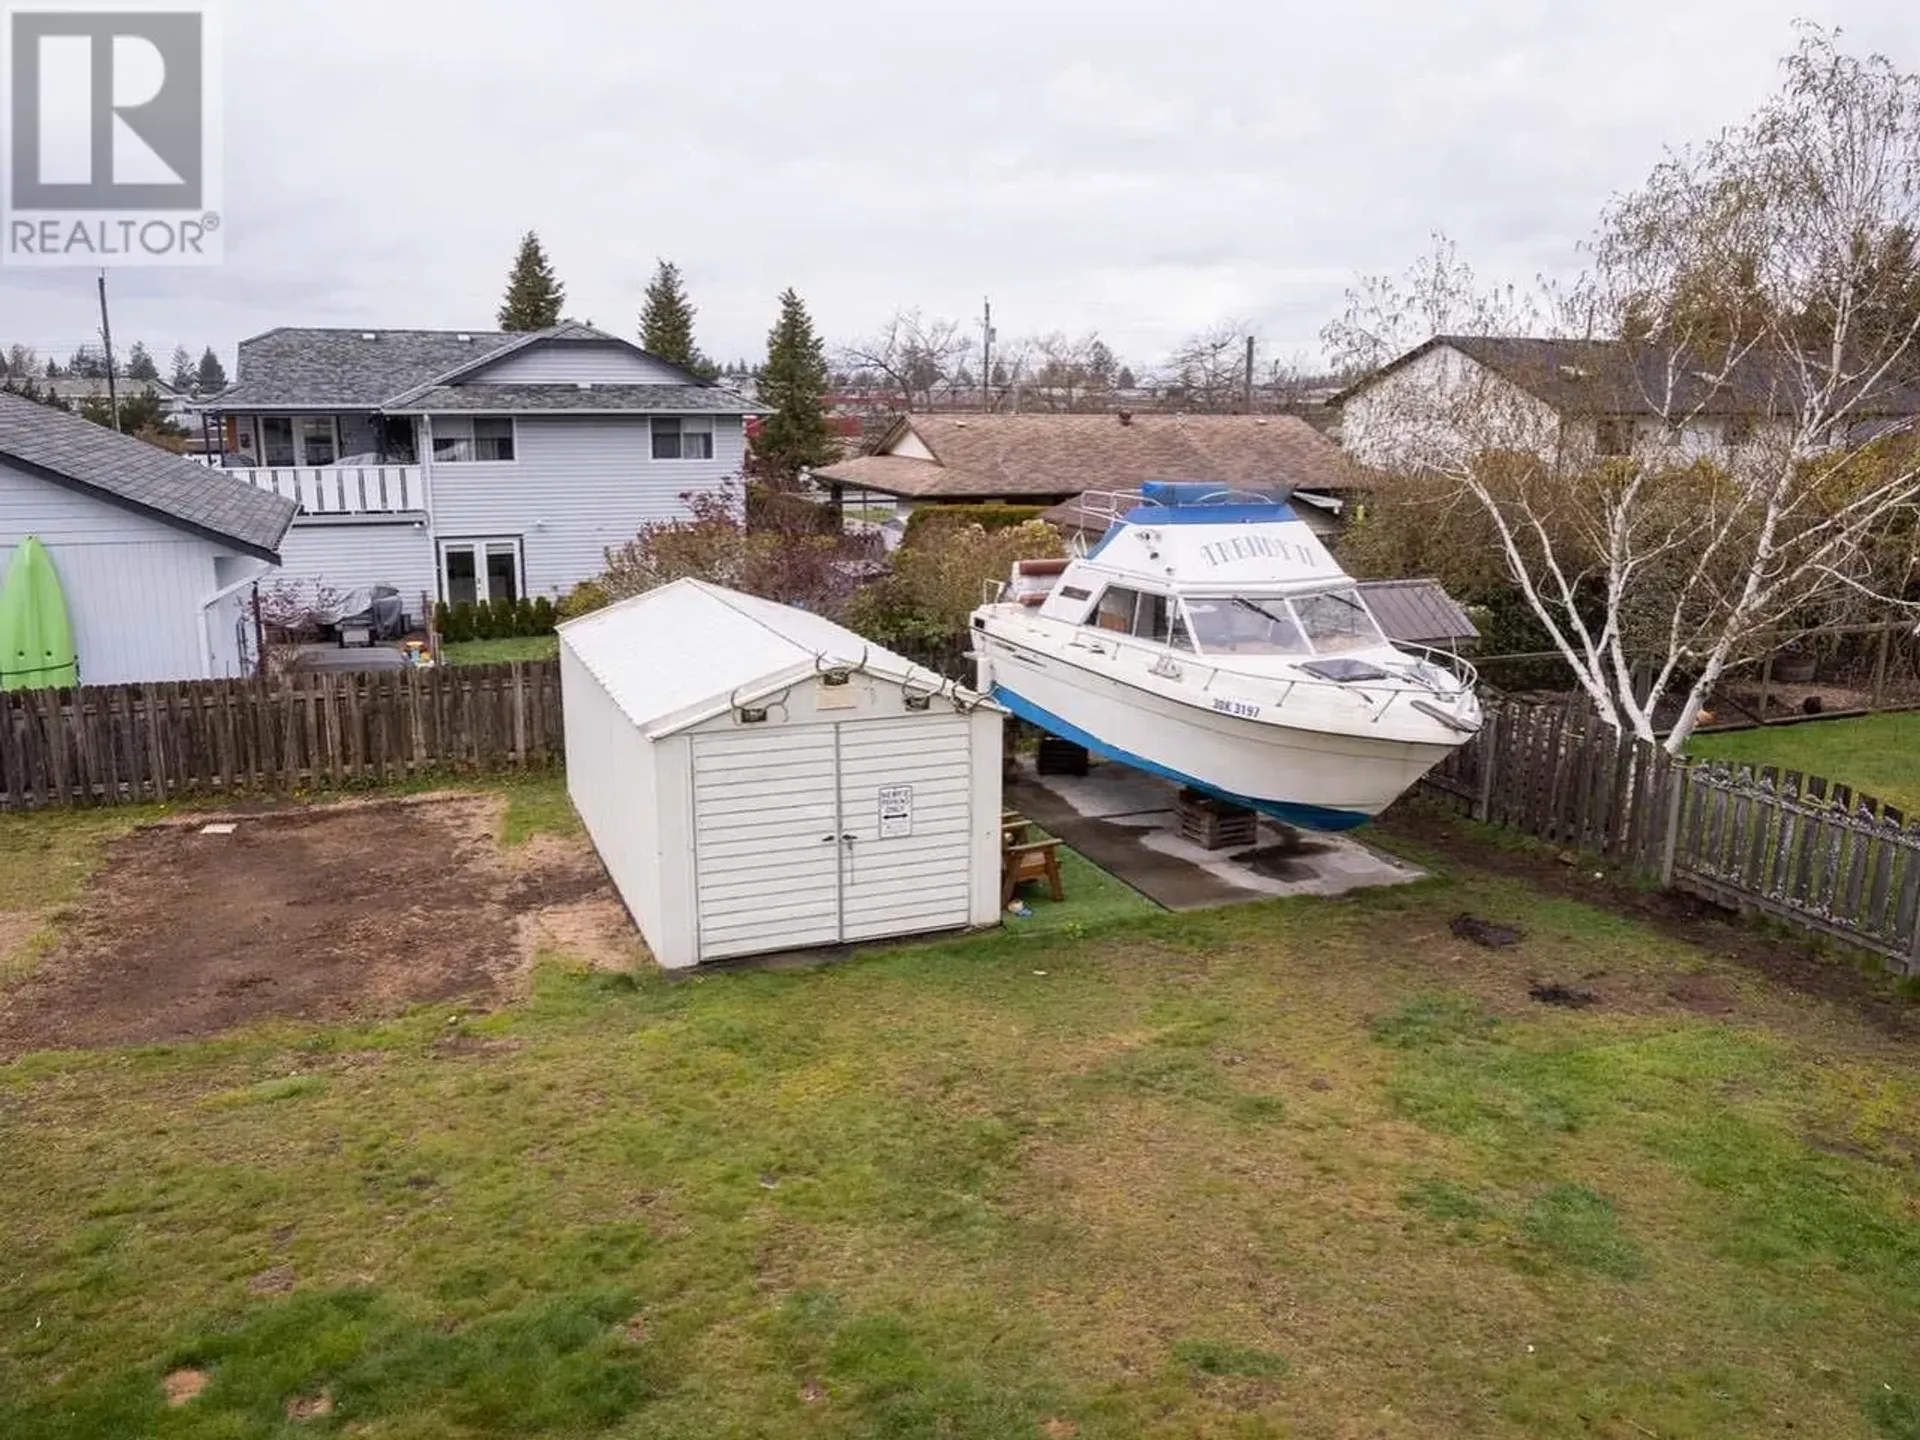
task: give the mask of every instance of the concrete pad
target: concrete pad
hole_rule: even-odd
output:
[[[1185,839],[1178,828],[1178,785],[1115,763],[1096,761],[1087,777],[1038,776],[1026,762],[1008,785],[1006,802],[1095,863],[1170,910],[1191,910],[1297,895],[1336,895],[1374,886],[1402,884],[1425,878],[1425,871],[1371,848],[1349,835],[1296,831],[1262,819],[1258,846],[1248,851],[1209,851]]]

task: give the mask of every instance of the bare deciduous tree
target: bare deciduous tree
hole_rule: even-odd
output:
[[[876,380],[897,390],[909,410],[931,409],[937,394],[953,386],[972,350],[973,340],[966,326],[955,320],[924,316],[917,308],[898,311],[875,333],[842,348],[840,363],[857,379]]]
[[[1911,432],[1920,398],[1905,382],[1920,354],[1920,310],[1911,305],[1912,274],[1879,261],[1920,230],[1920,82],[1880,56],[1848,56],[1832,33],[1808,26],[1784,66],[1783,86],[1751,119],[1706,145],[1673,155],[1602,216],[1588,272],[1565,292],[1484,289],[1445,243],[1401,280],[1365,281],[1324,338],[1339,364],[1369,367],[1431,333],[1547,336],[1554,345],[1510,343],[1499,354],[1536,357],[1540,372],[1524,379],[1443,347],[1373,383],[1348,403],[1348,443],[1364,461],[1450,485],[1484,511],[1509,575],[1603,719],[1619,731],[1652,740],[1658,718],[1673,718],[1666,746],[1678,753],[1725,673],[1786,635],[1810,633],[1866,599],[1883,617],[1910,606],[1920,455]]]
[[[1256,331],[1245,320],[1227,319],[1191,336],[1170,355],[1164,378],[1169,396],[1184,409],[1201,413],[1228,413],[1244,408],[1247,379],[1245,359],[1246,338]]]
[[[1074,338],[1060,331],[1023,341],[1018,350],[1031,356],[1032,379],[1025,391],[1026,401],[1024,408],[1060,412],[1104,409],[1108,405],[1119,367],[1113,352],[1096,331]]]

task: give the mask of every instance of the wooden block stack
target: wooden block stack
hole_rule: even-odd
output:
[[[1192,789],[1182,790],[1177,807],[1182,837],[1209,850],[1253,848],[1258,842],[1258,817],[1253,810],[1217,800]]]

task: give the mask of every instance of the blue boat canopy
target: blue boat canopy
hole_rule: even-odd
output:
[[[1170,523],[1207,524],[1238,523],[1271,523],[1289,521],[1297,518],[1288,502],[1293,488],[1285,485],[1257,488],[1243,488],[1215,482],[1185,482],[1165,481],[1144,483],[1139,491],[1145,503],[1124,517],[1128,523],[1152,525]]]

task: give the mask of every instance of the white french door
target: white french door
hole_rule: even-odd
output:
[[[499,600],[518,601],[525,593],[521,544],[517,536],[470,539],[443,540],[440,545],[440,576],[442,597],[449,606]]]

